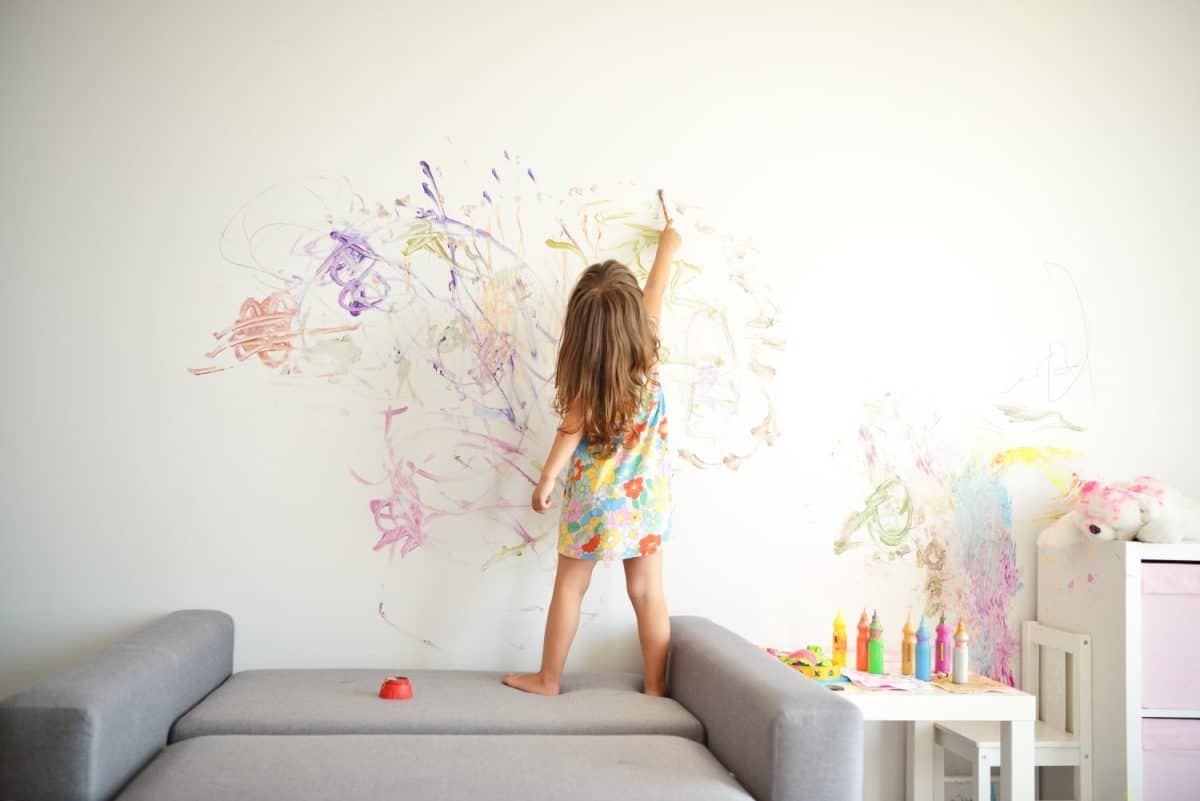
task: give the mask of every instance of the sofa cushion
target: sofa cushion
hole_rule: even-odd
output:
[[[397,702],[377,698],[379,687],[388,670],[330,670],[257,670],[237,673],[174,724],[171,742],[199,736],[230,734],[652,734],[682,736],[703,743],[704,731],[698,720],[674,699],[649,697],[640,692],[641,677],[630,673],[575,673],[564,677],[561,696],[545,697],[519,692],[500,683],[501,673],[466,671],[410,671],[414,698]]]
[[[423,735],[299,735],[295,736],[216,736],[195,738],[168,746],[126,789],[116,801],[311,801],[348,798],[357,801],[704,801],[753,801],[705,747],[688,739],[667,736]]]

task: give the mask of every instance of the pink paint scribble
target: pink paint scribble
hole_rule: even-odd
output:
[[[385,448],[388,458],[386,480],[374,483],[351,471],[355,480],[367,485],[387,485],[389,490],[386,496],[369,500],[369,506],[379,537],[373,549],[396,548],[402,558],[425,545],[429,537],[428,526],[438,519],[456,516],[482,516],[497,520],[516,533],[522,542],[511,551],[516,552],[525,547],[536,548],[538,538],[530,534],[518,518],[526,509],[526,503],[503,499],[489,500],[486,496],[472,499],[459,498],[451,500],[445,491],[455,483],[479,483],[487,476],[505,483],[511,476],[503,469],[508,468],[530,487],[537,482],[507,455],[520,450],[498,438],[473,432],[439,431],[444,438],[446,451],[460,454],[475,451],[482,454],[489,469],[484,476],[458,459],[451,460],[462,467],[456,476],[440,474],[422,466],[435,458],[430,454],[421,465],[399,456],[394,437],[385,428]],[[422,497],[422,482],[428,491],[440,491],[449,503],[438,505]]]
[[[425,544],[427,536],[425,526],[444,514],[426,506],[422,502],[419,489],[414,479],[420,472],[411,461],[403,460],[394,465],[390,473],[391,493],[389,497],[371,500],[368,505],[381,536],[374,546],[375,551],[397,543],[400,547],[400,555],[404,556]]]
[[[390,432],[392,421],[393,418],[408,411],[408,407],[406,406],[395,408],[390,406],[381,413],[384,418],[384,431],[385,435]]]
[[[958,476],[951,490],[955,505],[955,529],[963,547],[963,568],[966,580],[959,599],[971,631],[971,652],[981,674],[1014,686],[1013,661],[1020,643],[1008,623],[1008,609],[1021,585],[1012,530],[1011,500],[998,475],[984,467],[972,463]]]

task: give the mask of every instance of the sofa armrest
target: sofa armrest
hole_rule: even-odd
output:
[[[219,611],[187,610],[174,612],[92,658],[0,702],[0,798],[11,801],[104,801],[114,796],[165,744],[172,723],[220,684],[231,674],[234,631],[231,616]]]
[[[709,749],[759,801],[843,801],[862,798],[863,758],[863,720],[855,706],[824,686],[805,678],[733,632],[701,617],[673,617],[668,683],[671,696],[693,713],[704,725]]]

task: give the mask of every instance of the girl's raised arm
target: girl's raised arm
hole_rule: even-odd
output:
[[[661,190],[659,190],[659,198],[663,205],[663,210],[666,221],[660,235],[655,258],[643,291],[644,302],[648,315],[657,320],[661,319],[662,302],[669,280],[671,267],[674,256],[681,244],[681,237],[673,226],[673,222],[667,213]]]

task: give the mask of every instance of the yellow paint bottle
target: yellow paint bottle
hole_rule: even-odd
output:
[[[833,624],[832,662],[835,667],[844,667],[846,664],[846,651],[847,647],[846,628],[846,623],[842,616],[842,612],[839,608]]]

